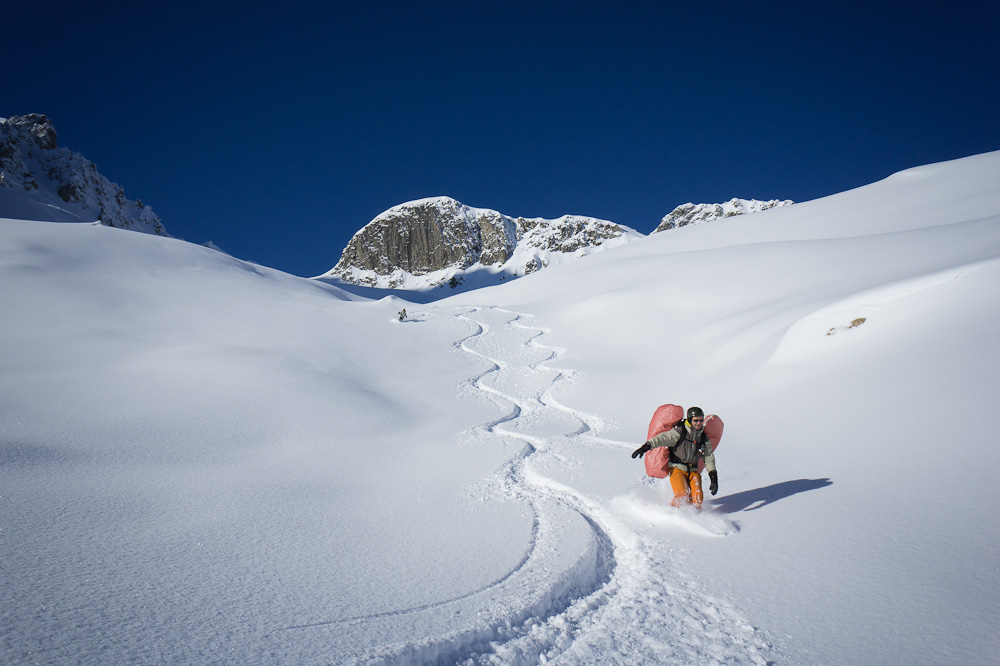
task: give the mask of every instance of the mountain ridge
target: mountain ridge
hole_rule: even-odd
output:
[[[761,212],[774,208],[787,206],[796,203],[791,200],[772,200],[764,201],[753,199],[747,199],[733,198],[726,202],[717,204],[699,203],[701,204],[687,203],[679,206],[662,218],[660,223],[652,233],[656,233],[681,227],[709,222],[719,219]]]
[[[48,117],[41,113],[0,119],[0,217],[59,222],[99,222],[108,226],[164,236],[169,236],[161,220],[150,207],[139,200],[127,199],[123,189],[98,172],[96,165],[79,153],[58,145],[58,134]]]
[[[583,215],[566,215],[553,219],[507,215],[492,209],[472,207],[444,195],[401,203],[381,213],[356,232],[342,252],[336,265],[318,278],[350,285],[386,290],[427,291],[446,286],[467,289],[494,284],[645,238],[645,234],[611,221]],[[48,117],[40,113],[0,119],[0,217],[59,222],[98,222],[107,226],[170,237],[161,220],[143,201],[127,199],[122,188],[99,173],[96,166],[79,153],[58,145],[58,133]],[[667,214],[652,233],[792,204],[789,200],[762,201],[736,198],[721,204],[683,204]]]
[[[349,284],[387,289],[431,289],[447,285],[454,288],[472,274],[489,274],[491,281],[498,282],[532,273],[545,267],[643,238],[643,234],[623,225],[587,216],[567,215],[555,219],[515,217],[490,209],[471,207],[445,195],[399,204],[378,215],[352,237],[336,265],[321,277],[338,279]]]
[[[383,212],[354,234],[335,266],[319,278],[362,287],[388,290],[425,291],[448,286],[454,289],[471,280],[476,288],[524,276],[555,264],[559,264],[646,238],[645,234],[614,222],[582,215],[565,215],[555,219],[516,217],[491,209],[468,206],[446,195],[404,202]],[[793,204],[791,200],[761,200],[735,198],[721,204],[684,204],[665,216],[653,233],[740,215],[755,213]]]

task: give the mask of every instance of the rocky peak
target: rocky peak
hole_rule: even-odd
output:
[[[148,205],[126,198],[121,187],[98,173],[96,166],[81,155],[57,144],[57,132],[47,117],[39,113],[0,119],[0,217],[5,217],[64,222],[88,222],[99,221],[105,225],[160,235],[168,235],[160,220]]]
[[[32,141],[40,150],[52,150],[57,148],[57,133],[46,115],[38,114],[29,114],[24,116],[15,116],[10,119],[0,119],[0,123],[7,123],[11,135],[25,140]]]
[[[507,216],[494,210],[469,207],[449,197],[438,197],[409,202],[389,209],[372,220],[351,239],[337,264],[325,277],[336,277],[348,283],[375,287],[419,289],[461,282],[467,273],[487,269],[499,280],[526,274],[554,263],[641,237],[637,232],[613,223],[588,217],[566,216],[553,220]]]
[[[733,198],[729,201],[721,204],[698,204],[688,203],[677,207],[670,213],[663,217],[659,225],[653,233],[690,225],[713,221],[713,220],[764,211],[769,209],[793,204],[792,200],[776,200],[764,201]]]
[[[441,197],[414,201],[391,208],[372,220],[352,238],[333,271],[338,273],[350,269],[359,269],[385,276],[398,269],[414,275],[421,275],[447,267],[467,268],[477,262],[492,264],[505,261],[513,244],[514,229],[512,221],[496,212],[472,209],[450,198]]]

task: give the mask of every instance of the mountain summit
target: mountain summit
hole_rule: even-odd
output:
[[[346,283],[379,288],[422,290],[447,284],[454,287],[475,274],[484,285],[527,274],[547,266],[627,243],[645,237],[633,229],[596,218],[568,215],[555,219],[511,217],[493,210],[473,208],[448,197],[435,197],[401,204],[377,216],[351,238],[335,268],[322,277],[338,278]]]
[[[95,165],[79,153],[57,145],[57,132],[47,117],[39,113],[0,119],[0,217],[61,222],[100,222],[107,226],[133,230],[164,236],[168,235],[160,219],[151,208],[141,202],[126,199],[123,189],[99,173]]]
[[[699,223],[710,222],[718,219],[759,212],[777,207],[791,205],[795,202],[788,200],[773,200],[765,201],[734,198],[722,204],[698,204],[688,203],[677,207],[670,213],[663,217],[660,223],[653,233]]]

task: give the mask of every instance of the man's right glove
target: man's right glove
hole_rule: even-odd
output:
[[[632,453],[631,456],[634,459],[638,457],[641,458],[643,454],[647,452],[652,448],[648,441]]]
[[[717,471],[713,470],[709,472],[710,482],[710,493],[714,496],[718,491],[718,484]]]

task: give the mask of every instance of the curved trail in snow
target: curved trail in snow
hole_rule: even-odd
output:
[[[520,665],[525,664],[673,664],[714,663],[766,665],[769,646],[730,603],[704,593],[696,577],[678,571],[677,553],[660,539],[632,528],[616,503],[593,497],[548,475],[544,470],[571,467],[578,461],[581,447],[626,449],[629,445],[600,437],[607,426],[601,418],[562,405],[553,393],[579,377],[577,371],[551,368],[546,364],[566,357],[566,350],[544,343],[548,330],[531,323],[533,317],[493,306],[444,309],[441,320],[462,323],[472,333],[453,341],[454,352],[485,368],[466,381],[463,394],[495,403],[499,414],[467,432],[471,444],[502,447],[514,453],[501,469],[475,489],[484,498],[507,498],[522,502],[532,513],[533,528],[527,553],[511,572],[484,588],[434,606],[520,587],[531,591],[516,608],[501,603],[488,627],[473,627],[416,644],[401,645],[367,663],[416,664],[424,663]],[[411,609],[397,613],[413,613],[425,609]]]

